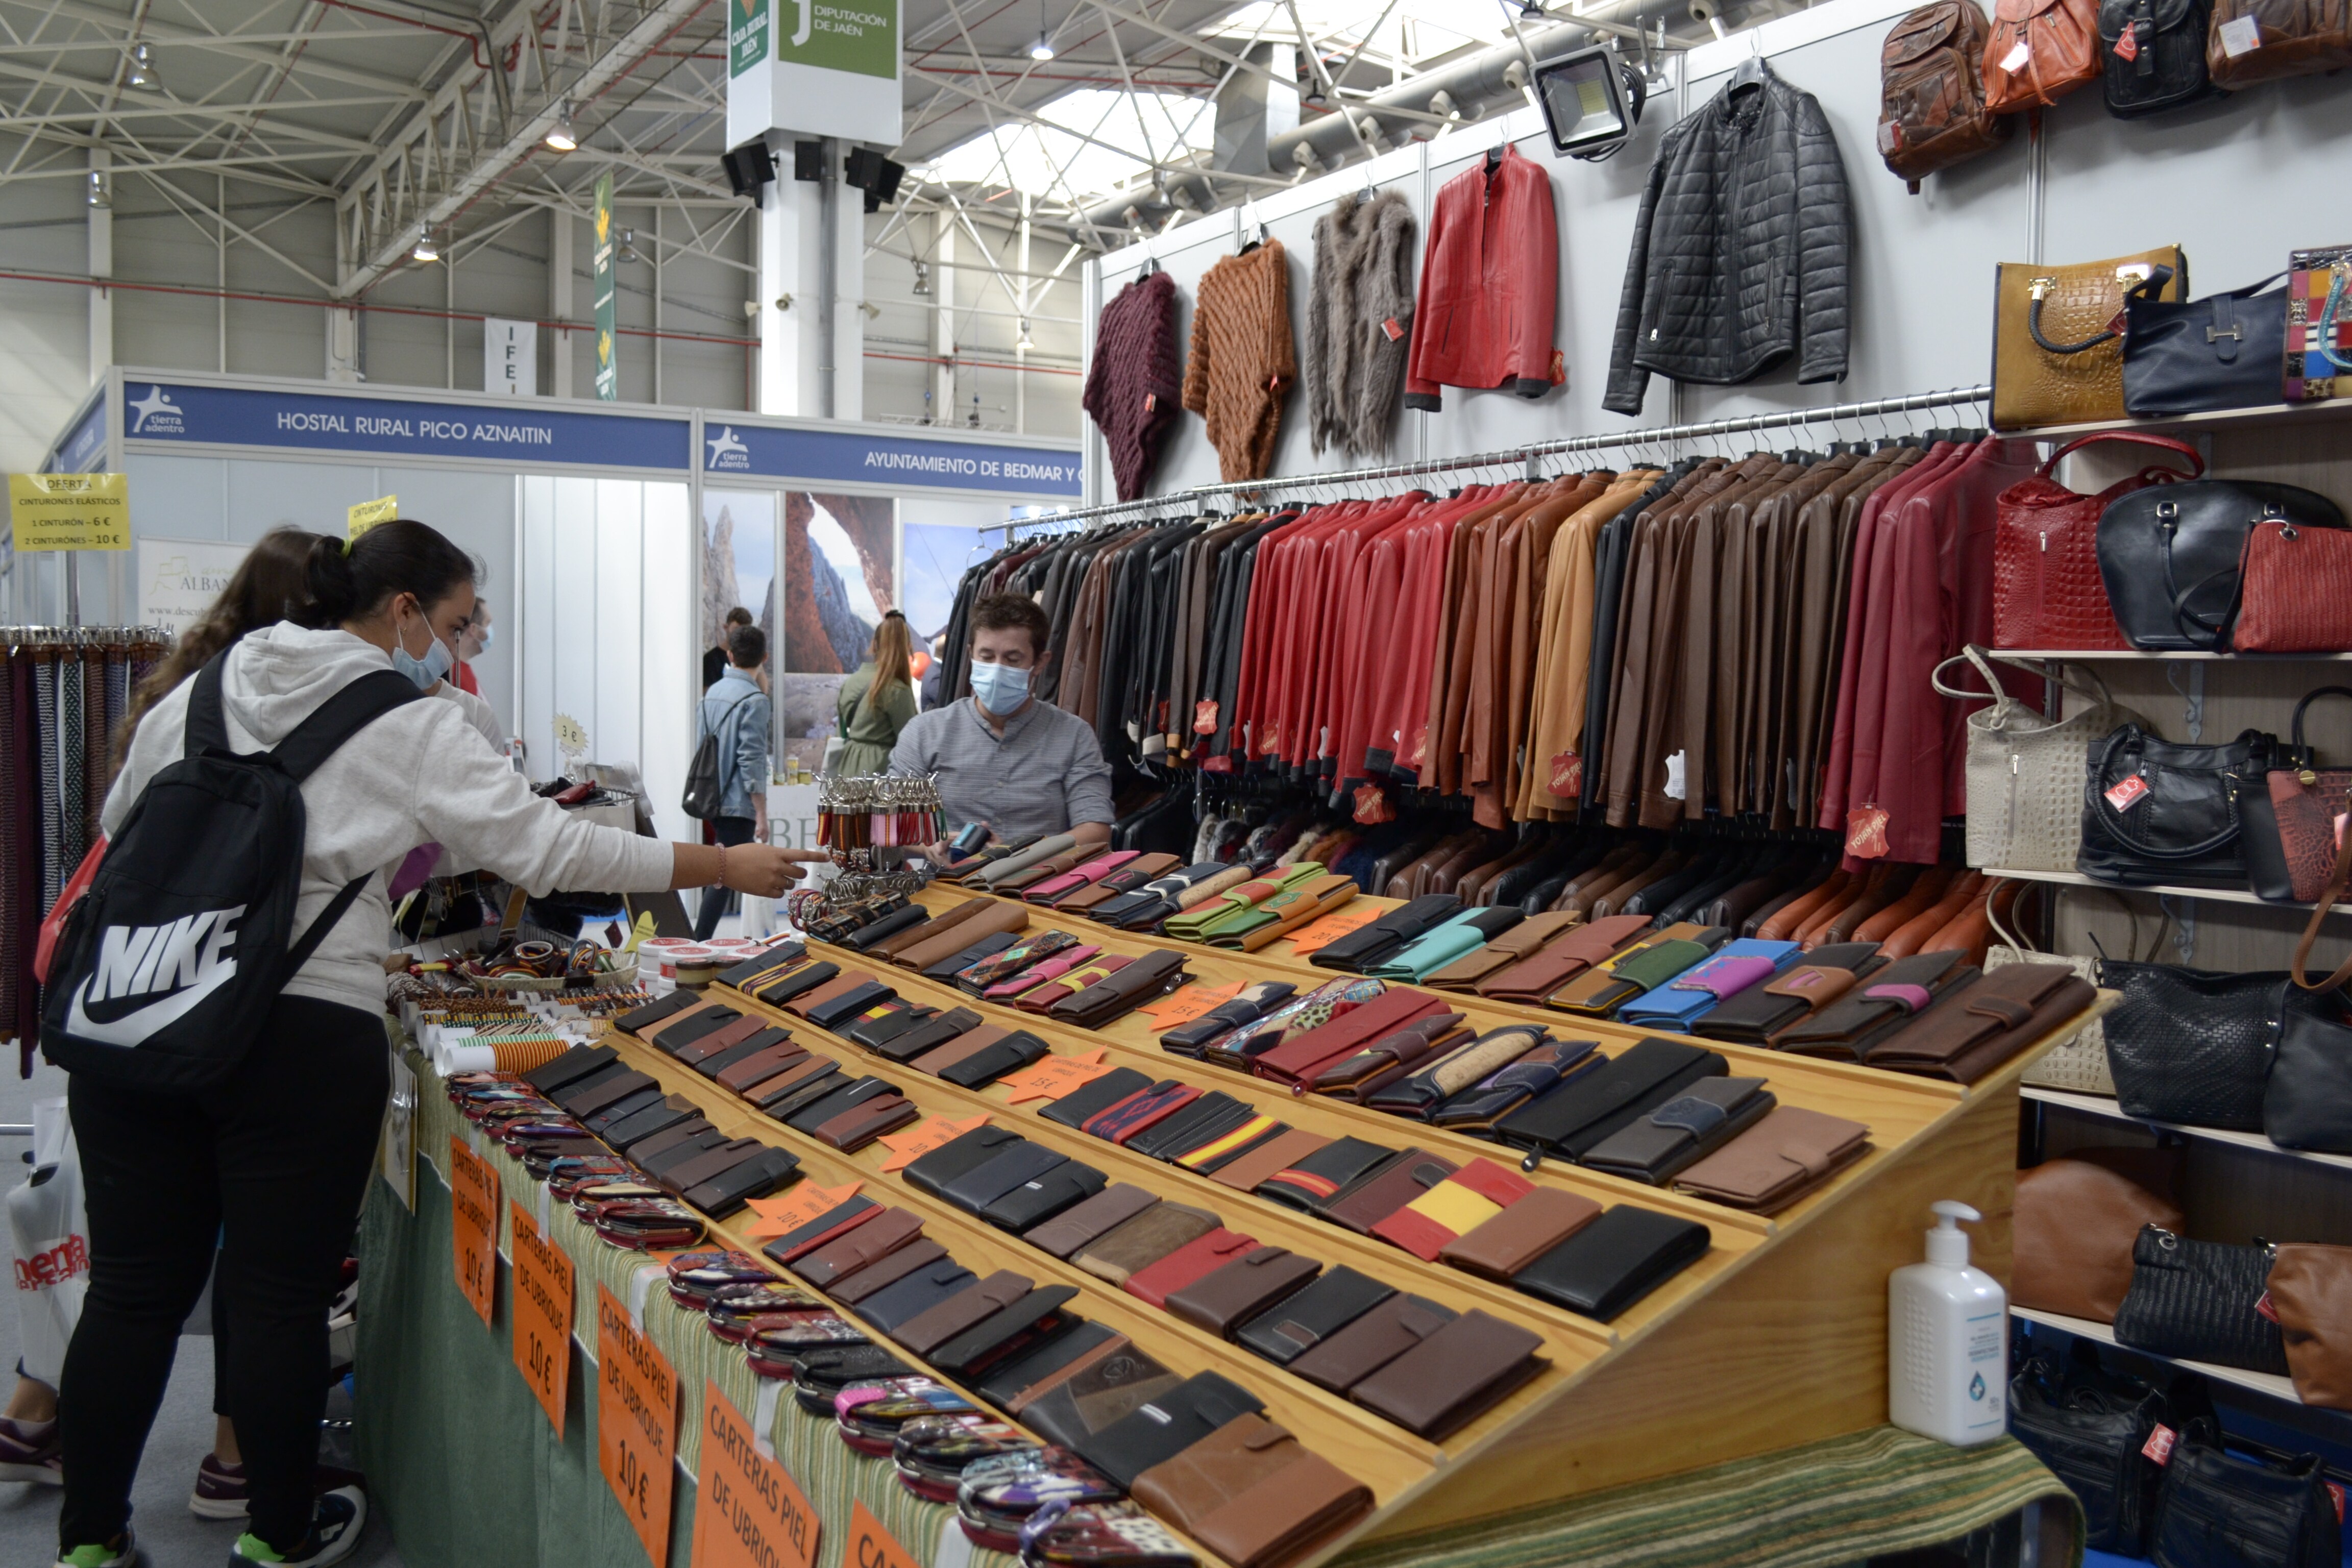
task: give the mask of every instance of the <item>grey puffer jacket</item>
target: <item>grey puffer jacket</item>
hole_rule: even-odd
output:
[[[1333,448],[1356,456],[1378,456],[1389,450],[1406,368],[1415,303],[1412,281],[1413,218],[1402,196],[1385,191],[1368,202],[1345,195],[1316,223],[1312,292],[1307,305],[1307,341],[1301,360],[1313,453]]]
[[[1760,67],[1758,80],[1731,87],[1667,132],[1649,175],[1636,225],[1614,337],[1605,408],[1628,416],[1641,413],[1649,372],[1686,382],[1729,385],[1748,380],[1795,351],[1802,384],[1843,379],[1847,368],[1852,221],[1844,168],[1819,101]]]

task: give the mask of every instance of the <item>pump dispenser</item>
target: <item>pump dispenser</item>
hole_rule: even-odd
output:
[[[2007,1304],[2005,1290],[1992,1277],[1969,1266],[1969,1239],[1958,1222],[1981,1220],[1981,1215],[1967,1205],[1947,1200],[1930,1205],[1937,1224],[1926,1232],[1926,1261],[1896,1269],[1889,1279],[1889,1420],[1899,1427],[1957,1446],[1972,1446],[2000,1437],[2005,1431]]]

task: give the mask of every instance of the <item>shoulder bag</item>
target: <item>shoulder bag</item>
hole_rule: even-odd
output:
[[[2336,71],[2352,65],[2352,10],[2347,0],[2299,0],[2281,5],[2278,0],[2214,0],[2206,46],[2206,69],[2215,85],[2231,90],[2288,77]]]
[[[1976,0],[1933,0],[1897,21],[1882,47],[1882,112],[1878,125],[1878,146],[1884,163],[1916,194],[1925,176],[1990,152],[2009,139],[2014,121],[1988,109],[1983,80],[1988,25]]]
[[[2192,447],[2168,437],[2127,432],[2082,437],[2063,446],[2032,477],[2002,491],[1996,504],[1994,581],[1996,641],[2002,648],[2098,651],[2127,648],[2101,575],[2097,539],[2100,516],[2116,499],[2153,485],[2167,484],[2202,474],[2203,461]],[[2090,496],[2078,493],[2051,477],[2059,462],[2080,449],[2111,440],[2145,447],[2188,461],[2188,472],[2154,463]]]
[[[2288,297],[2282,271],[2250,286],[2189,301],[2151,300],[2144,285],[2126,298],[2123,351],[2123,401],[2126,412],[2134,417],[2165,417],[2202,411],[2268,405],[2278,399],[2278,384],[2272,378],[2285,356]]]
[[[1992,114],[2004,115],[2048,105],[2100,77],[2096,0],[1998,0],[1984,58],[1986,106]]]
[[[2249,889],[2257,896],[2272,902],[2312,904],[2322,902],[2337,853],[2336,820],[2352,808],[2352,769],[2318,770],[2304,733],[2305,712],[2313,701],[2330,695],[2352,698],[2352,688],[2333,685],[2305,694],[2293,714],[2290,748],[2264,775],[2236,782]]]
[[[2352,1154],[2352,994],[2343,989],[2311,990],[2282,983],[2277,988],[2275,1047],[2263,1097],[2263,1132],[2281,1148],[2331,1154]]]
[[[2061,1360],[2045,1351],[2021,1362],[2011,1380],[2011,1429],[2013,1436],[2054,1472],[2082,1505],[2087,1549],[2135,1557],[2144,1554],[2147,1533],[2155,1515],[2163,1471],[2144,1451],[2150,1436],[2171,1415],[2164,1393],[2144,1381]]]
[[[2244,1131],[2263,1130],[2265,1088],[2271,1068],[2273,1022],[2284,975],[2278,972],[2233,973],[2200,971],[2177,965],[2103,961],[2098,969],[2102,984],[2121,993],[2121,1001],[2103,1018],[2110,1070],[2122,1113],[2143,1120]]]
[[[2275,519],[2302,530],[2342,531],[2347,527],[2343,512],[2329,499],[2300,487],[2263,481],[2200,479],[2118,497],[2103,510],[2096,526],[2096,552],[2105,585],[2118,625],[2133,647],[2145,650],[2227,651],[2239,608],[2242,563],[2251,532],[2261,522]],[[2273,611],[2274,622],[2312,603],[2310,593],[2290,589],[2288,602]]]
[[[2210,9],[2209,0],[2100,0],[2098,26],[2105,50],[2104,89],[2107,111],[2117,119],[2132,119],[2166,111],[2221,95],[2206,68],[2206,39]]]
[[[2076,869],[2096,881],[2113,886],[2236,889],[2245,886],[2247,875],[2237,803],[2241,782],[2266,773],[2281,749],[2275,737],[2252,729],[2224,745],[2179,744],[2162,740],[2134,723],[2126,723],[2094,749],[2086,765],[2082,841]]]
[[[2283,400],[2290,404],[2352,395],[2352,375],[2338,387],[2338,376],[2352,372],[2352,321],[2347,321],[2347,293],[2352,291],[2352,246],[2334,246],[2291,251],[2289,258],[2287,319]]]
[[[2277,1247],[2267,1286],[2281,1324],[2286,1356],[2297,1394],[2306,1405],[2352,1411],[2352,1247],[2288,1243]]]
[[[2248,531],[2236,576],[2239,591],[2231,638],[2235,651],[2268,653],[2327,653],[2352,650],[2352,531],[2264,519]]]
[[[2149,1552],[2158,1568],[2336,1568],[2341,1561],[2341,1523],[2319,1454],[2290,1454],[2231,1432],[2224,1442],[2211,1422],[2199,1418],[2185,1425],[2167,1460]]]
[[[2279,1325],[2259,1310],[2272,1263],[2272,1248],[2192,1240],[2149,1225],[2135,1243],[2132,1282],[2113,1326],[2117,1344],[2158,1354],[2285,1376],[2289,1372]]]
[[[2023,1082],[2083,1093],[2113,1097],[2116,1092],[2107,1057],[2105,1017],[2092,1019],[2074,1037],[2048,1051],[2024,1072]],[[1998,900],[1989,900],[1988,913],[1995,942],[1989,944],[1983,968],[1989,972],[2017,963],[2055,963],[2066,964],[2082,979],[2102,984],[2099,958],[2041,954],[2001,924]],[[2137,913],[2120,894],[2107,893],[2131,923],[2132,939],[2126,963],[2147,963],[2163,944],[2169,929],[2169,915],[2159,914],[2152,937],[2142,951]]]
[[[2084,668],[2085,687],[2058,674],[2057,682],[2086,700],[2086,706],[2064,719],[2048,719],[2005,689],[1991,667],[1990,658],[2048,679],[2039,668],[2019,660],[1992,656],[1971,644],[1961,654],[1984,678],[1993,703],[1968,714],[1965,772],[1968,803],[1966,854],[1972,868],[2068,872],[2074,868],[2081,843],[2080,789],[2091,748],[2122,724],[2140,721],[2138,715],[2116,705],[2096,671]],[[1958,659],[1940,665],[1930,678],[1937,693],[1967,701],[1983,700],[1979,694],[1946,684],[1942,672]]]
[[[1997,429],[2116,420],[2124,416],[2121,329],[2126,293],[2144,285],[2160,300],[2178,300],[2189,292],[2187,262],[2178,245],[2130,257],[2065,266],[2002,263],[1998,268],[1991,421]],[[2003,47],[1998,24],[1988,60],[1997,60]]]

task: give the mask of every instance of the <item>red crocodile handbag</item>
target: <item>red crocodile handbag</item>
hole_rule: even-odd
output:
[[[2061,446],[2034,475],[2003,491],[1997,503],[1995,557],[1995,626],[1997,646],[2003,649],[2116,650],[2129,648],[2105,593],[2096,553],[2097,521],[2109,502],[2139,488],[2201,476],[2204,462],[2194,448],[2182,441],[2147,434],[2119,432],[2084,437]],[[2094,495],[2078,494],[2051,477],[2059,461],[2079,449],[2107,440],[2147,446],[2185,458],[2191,466],[2187,473],[2153,464]]]

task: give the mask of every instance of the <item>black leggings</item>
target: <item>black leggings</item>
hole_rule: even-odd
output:
[[[131,1483],[169,1377],[181,1327],[203,1287],[217,1240],[226,1331],[227,1400],[248,1479],[252,1532],[278,1551],[291,1551],[310,1529],[314,1471],[331,1365],[327,1321],[369,1178],[389,1083],[388,1048],[382,1018],[346,1005],[281,995],[247,1059],[223,1082],[196,1093],[147,1094],[75,1075],[68,1102],[83,1173],[92,1257],[89,1289],[65,1363],[59,1401],[66,1482],[59,1536],[65,1549],[112,1541],[129,1521]]]

